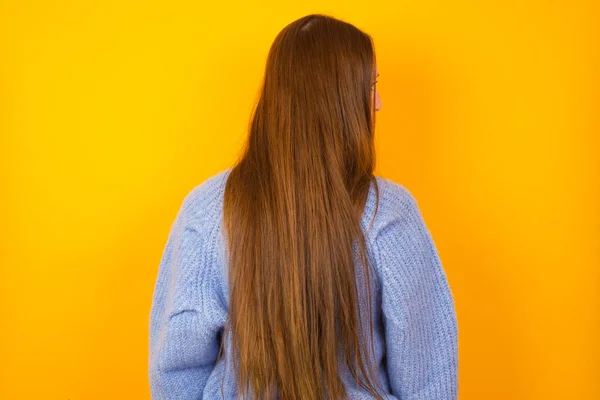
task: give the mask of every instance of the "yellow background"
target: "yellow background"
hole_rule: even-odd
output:
[[[205,179],[231,164],[241,145],[270,44],[282,26],[307,13],[324,12],[350,21],[374,36],[380,72],[379,87],[383,103],[377,124],[378,173],[401,183],[415,195],[436,242],[453,289],[459,320],[460,398],[464,400],[525,399],[599,399],[598,299],[600,172],[598,149],[599,8],[596,1],[347,1],[257,2],[147,1],[39,1],[3,0],[0,4],[0,122],[1,142],[0,399],[147,399],[148,314],[156,272],[168,231],[185,194]]]

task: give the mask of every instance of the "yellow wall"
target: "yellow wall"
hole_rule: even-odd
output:
[[[349,20],[373,34],[377,47],[383,108],[378,117],[378,173],[403,183],[417,198],[440,251],[456,299],[460,333],[460,398],[465,400],[522,399],[598,399],[598,308],[599,226],[598,87],[599,8],[595,0],[545,1],[303,1],[301,6],[277,2],[36,1],[4,0],[0,5],[0,146],[1,152],[0,399],[149,399],[147,379],[148,314],[155,276],[168,229],[186,192],[233,161],[242,139],[270,43],[279,30],[294,19],[310,12],[324,12]]]

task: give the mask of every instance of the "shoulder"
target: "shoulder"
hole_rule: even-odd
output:
[[[403,208],[415,206],[417,202],[413,194],[403,185],[386,177],[376,176],[376,178],[381,189],[382,196],[381,200],[387,205],[389,210],[393,212]]]
[[[426,223],[417,201],[410,191],[403,186],[388,179],[377,179],[382,182],[381,213],[376,219],[376,228],[371,240],[376,260],[376,264],[383,275],[383,279],[392,278],[398,273],[403,274],[407,287],[411,287],[415,290],[433,274],[439,275],[443,271],[436,245]],[[389,273],[394,275],[385,275]]]
[[[368,202],[370,208],[377,210],[373,223],[373,239],[390,225],[401,223],[402,221],[407,222],[411,219],[414,219],[415,215],[420,214],[417,200],[411,192],[403,185],[391,179],[380,176],[375,176],[379,193],[377,205],[373,187]]]
[[[376,251],[391,252],[409,252],[420,251],[432,241],[430,233],[416,198],[405,186],[390,179],[377,177],[380,194],[380,198],[378,210],[373,222],[373,229],[369,236],[369,241]]]
[[[218,220],[219,214],[222,208],[222,202],[226,182],[231,169],[227,168],[222,170],[196,185],[184,196],[179,213],[179,217],[185,221],[185,224],[193,228],[206,226],[206,222],[210,220]]]

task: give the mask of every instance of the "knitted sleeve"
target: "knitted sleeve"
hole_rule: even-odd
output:
[[[414,197],[402,186],[389,180],[389,194],[386,199],[390,204],[391,213],[375,237],[374,247],[382,278],[382,314],[385,332],[386,348],[386,365],[393,394],[404,400],[430,399],[443,400],[455,400],[458,396],[458,329],[452,293],[434,243]]]
[[[224,323],[226,314],[219,302],[214,283],[215,279],[212,258],[206,238],[207,234],[189,221],[187,209],[191,208],[189,200],[184,202],[171,228],[160,262],[153,295],[150,315],[149,378],[152,400],[173,399],[200,399],[218,354],[219,344],[218,334]]]

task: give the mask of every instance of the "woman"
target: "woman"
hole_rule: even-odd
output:
[[[457,322],[451,292],[435,246],[414,198],[402,185],[374,175],[374,115],[381,105],[376,88],[376,65],[372,38],[352,25],[324,15],[309,15],[286,26],[275,40],[269,52],[261,94],[251,122],[247,145],[236,165],[211,177],[188,193],[173,224],[159,268],[151,309],[149,375],[153,399],[428,399],[457,399]]]

